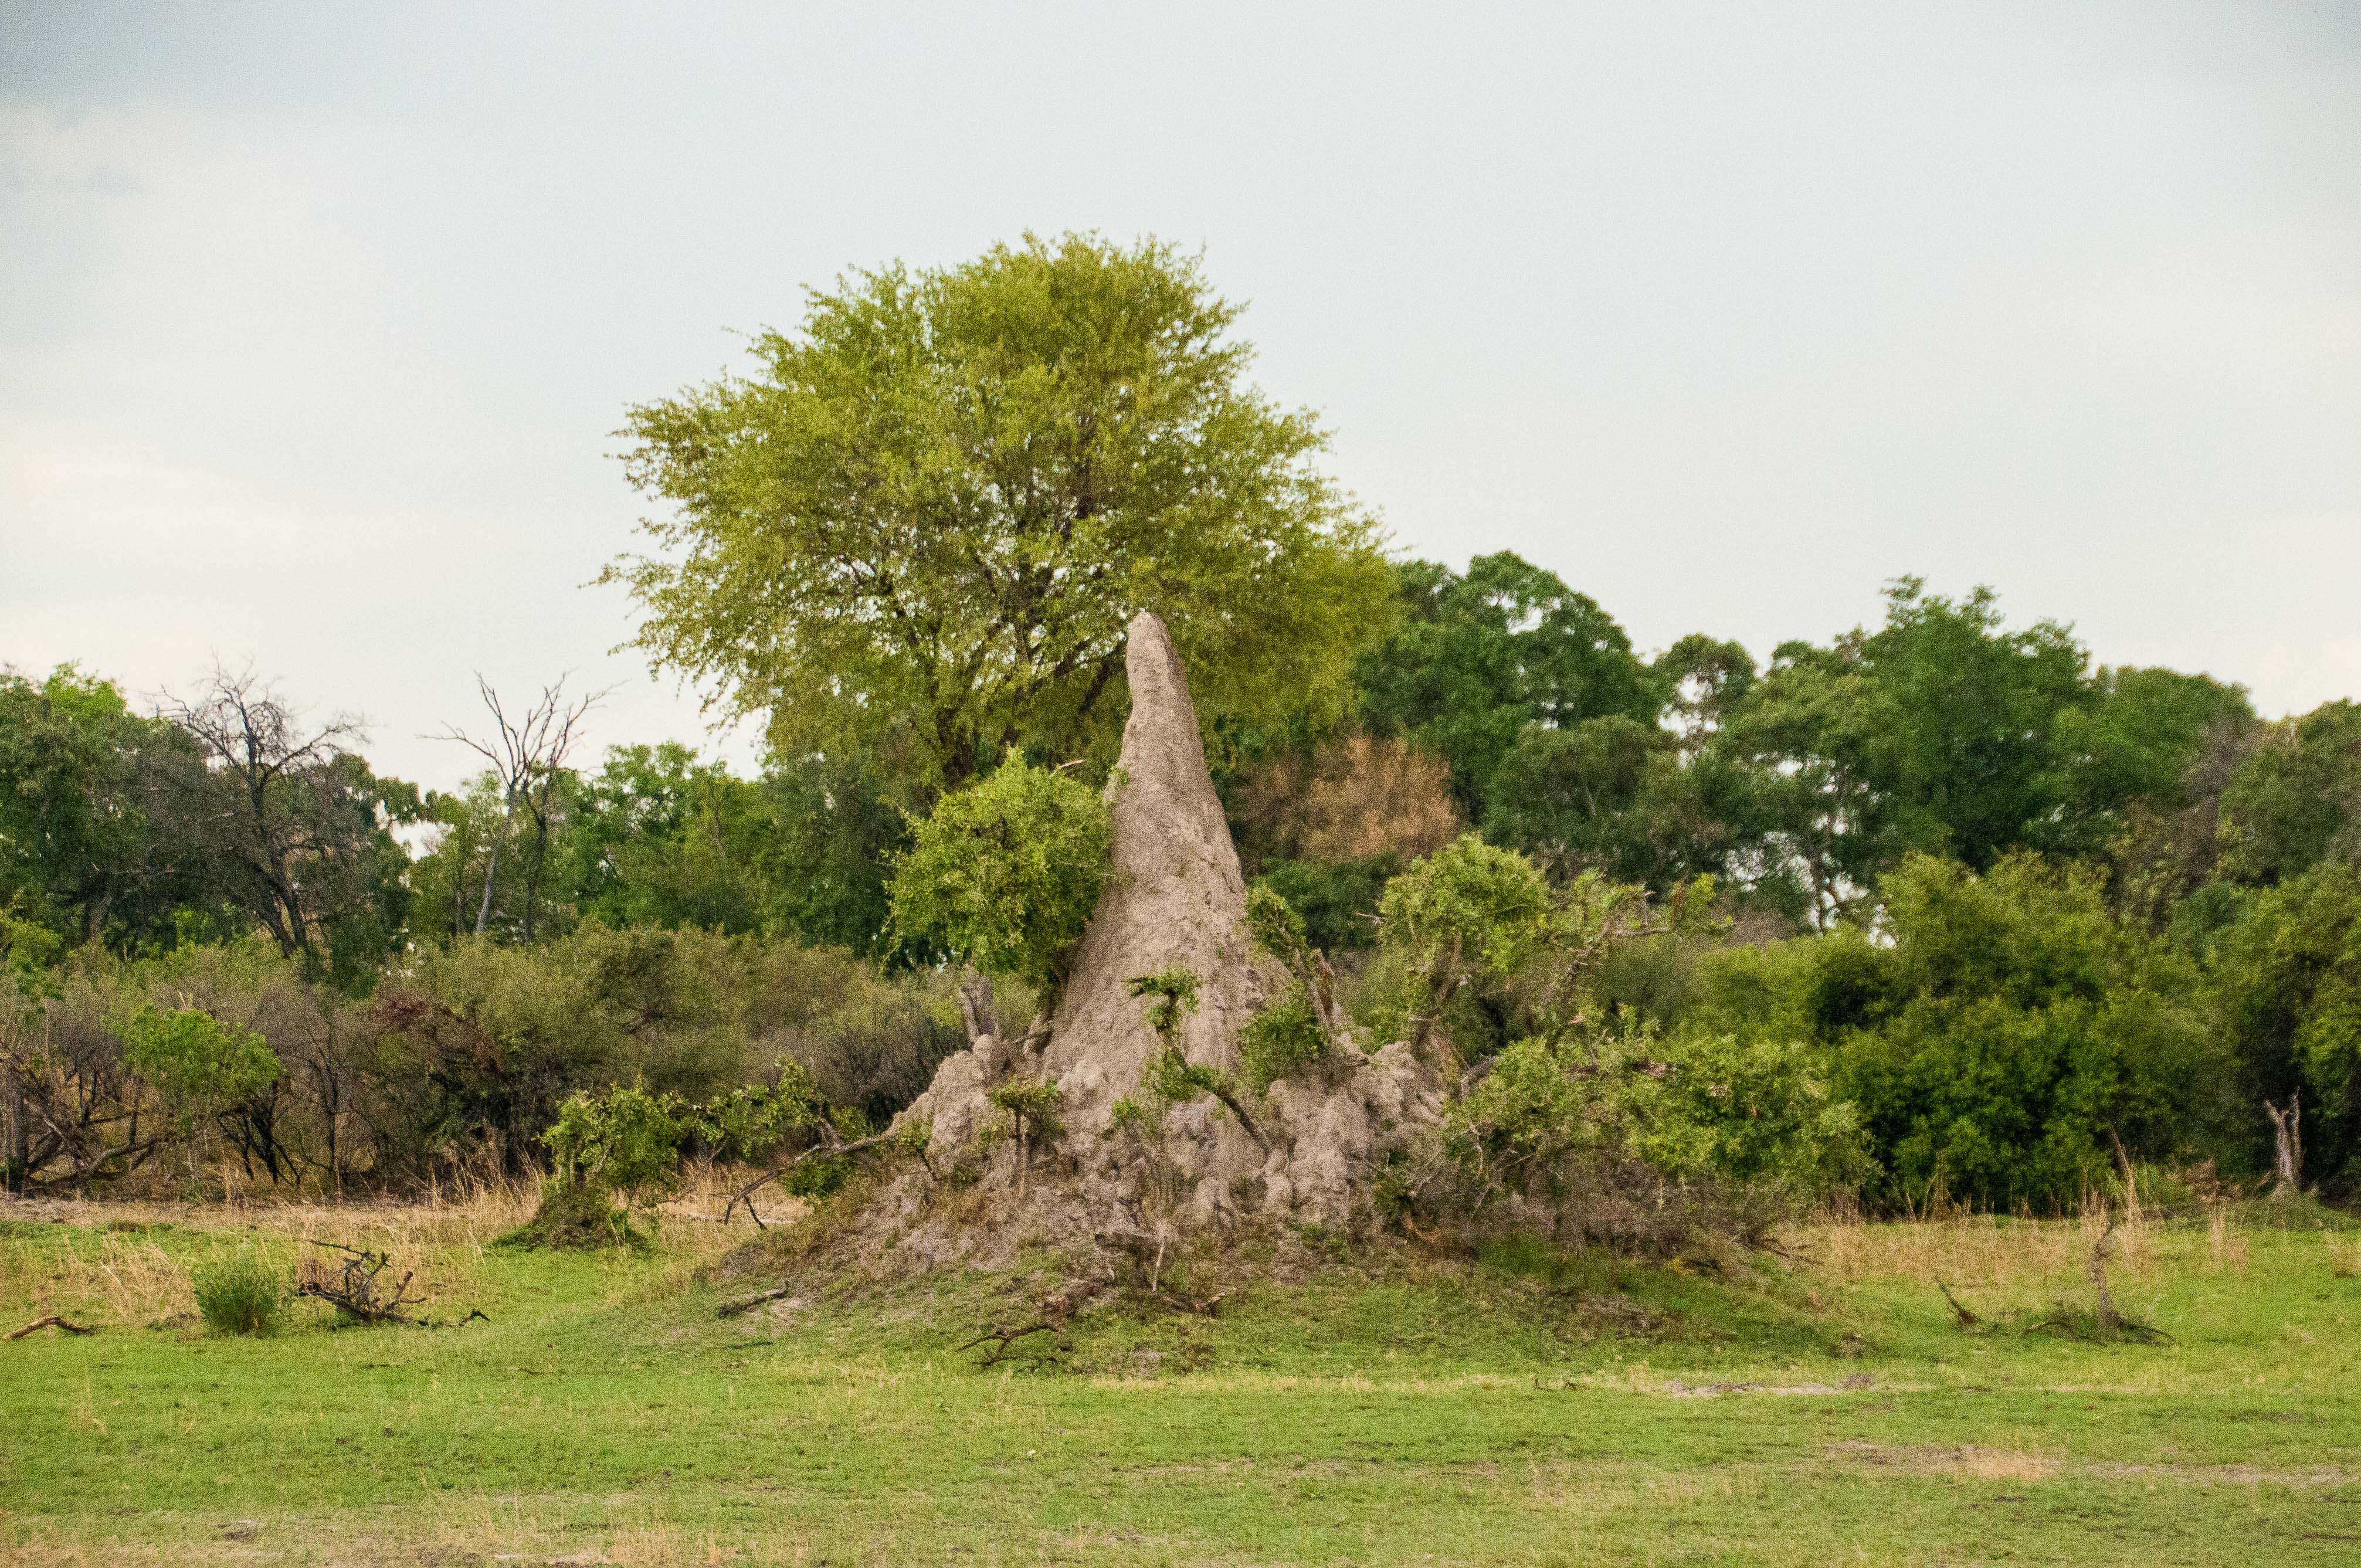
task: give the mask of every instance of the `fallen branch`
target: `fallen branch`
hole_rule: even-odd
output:
[[[789,1296],[793,1288],[785,1284],[777,1288],[721,1304],[716,1310],[717,1318],[727,1318],[742,1315],[765,1303]]]
[[[160,1138],[148,1138],[121,1145],[87,1158],[62,1177],[45,1179],[37,1184],[43,1190],[79,1186],[110,1160],[136,1156],[142,1159],[160,1145]],[[133,1160],[126,1169],[136,1168],[138,1160]]]
[[[1041,1299],[1038,1319],[1015,1327],[1003,1326],[989,1329],[954,1350],[955,1354],[989,1344],[992,1348],[975,1365],[980,1369],[993,1365],[1009,1357],[1017,1343],[1042,1332],[1055,1334],[1061,1332],[1075,1310],[1115,1283],[1113,1275],[1089,1277]],[[1053,1343],[1050,1349],[1032,1355],[1036,1363],[1047,1360],[1063,1347]]]
[[[1063,1324],[1045,1319],[1016,1328],[997,1328],[988,1331],[957,1348],[955,1354],[989,1343],[993,1346],[975,1365],[980,1369],[991,1366],[1008,1357],[1016,1343],[1037,1333],[1056,1332]],[[1034,1357],[1038,1362],[1057,1352],[1054,1344],[1049,1353]]]
[[[376,1322],[395,1322],[429,1327],[429,1320],[409,1316],[402,1308],[423,1303],[423,1297],[413,1299],[406,1295],[415,1271],[406,1271],[389,1295],[380,1292],[378,1277],[390,1266],[390,1254],[353,1248],[343,1244],[313,1240],[309,1245],[347,1255],[340,1266],[311,1258],[302,1259],[298,1266],[296,1295],[324,1300],[355,1320]]]
[[[841,1141],[823,1121],[820,1124],[830,1141],[816,1146],[744,1186],[731,1196],[720,1223],[728,1223],[741,1202],[760,1230],[767,1227],[752,1202],[752,1194],[764,1186],[785,1176],[810,1159],[855,1154],[889,1142],[898,1135],[893,1129],[851,1142]]]
[[[60,1315],[52,1314],[38,1319],[1,1337],[11,1342],[22,1339],[44,1328],[55,1327],[73,1335],[86,1335],[94,1332],[94,1329],[71,1322]]]

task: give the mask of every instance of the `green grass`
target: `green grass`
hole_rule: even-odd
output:
[[[102,1332],[0,1345],[0,1562],[115,1563],[261,1555],[275,1563],[2350,1563],[2361,1555],[2361,1248],[2345,1231],[2149,1226],[2112,1272],[2117,1304],[2171,1333],[2170,1346],[2085,1343],[2007,1331],[1962,1334],[1930,1279],[1937,1274],[1989,1320],[2079,1299],[2090,1234],[2072,1224],[1832,1227],[1796,1238],[1808,1259],[1756,1272],[1646,1266],[1502,1247],[1474,1267],[1404,1262],[1252,1290],[1211,1319],[1116,1308],[1079,1320],[1058,1369],[975,1371],[952,1347],[984,1323],[1025,1314],[1022,1282],[983,1279],[719,1321],[690,1269],[719,1242],[673,1235],[653,1255],[506,1253],[425,1226],[411,1237],[438,1317],[489,1313],[465,1329],[332,1329],[304,1303],[272,1339],[216,1339],[185,1318],[171,1272],[248,1247],[291,1263],[293,1236],[250,1213],[128,1232],[82,1223],[0,1224],[4,1326],[66,1309]]]

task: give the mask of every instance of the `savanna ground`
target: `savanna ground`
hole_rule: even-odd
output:
[[[1114,1305],[1076,1319],[1058,1366],[976,1368],[957,1345],[983,1324],[1025,1314],[1027,1282],[1005,1278],[776,1306],[725,1320],[698,1269],[747,1234],[675,1211],[650,1252],[512,1253],[492,1244],[523,1215],[522,1195],[495,1191],[416,1206],[0,1206],[0,1328],[58,1311],[99,1332],[0,1343],[0,1561],[34,1565],[168,1563],[2355,1563],[2361,1555],[2361,1235],[2309,1207],[2151,1220],[2115,1234],[2115,1304],[2170,1334],[2170,1343],[2092,1343],[2023,1329],[2062,1301],[2088,1307],[2094,1221],[1813,1224],[1788,1236],[1790,1257],[1715,1269],[1499,1252],[1474,1265],[1342,1248],[1301,1286],[1253,1288],[1205,1317]],[[272,1338],[209,1338],[192,1314],[190,1268],[246,1248],[289,1266],[311,1237],[386,1247],[420,1276],[434,1317],[489,1316],[459,1328],[333,1328],[319,1303],[301,1302]],[[1965,1332],[1934,1285],[1938,1276],[1987,1323]]]

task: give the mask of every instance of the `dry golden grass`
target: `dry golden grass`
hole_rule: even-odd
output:
[[[268,1189],[233,1188],[228,1200],[214,1201],[58,1200],[21,1205],[17,1218],[59,1222],[82,1233],[70,1247],[0,1249],[0,1299],[40,1302],[45,1309],[113,1326],[139,1326],[174,1321],[195,1310],[188,1268],[155,1240],[154,1227],[171,1226],[205,1234],[212,1244],[258,1247],[275,1263],[290,1266],[314,1240],[389,1253],[396,1269],[414,1271],[411,1290],[426,1315],[482,1295],[492,1244],[530,1218],[538,1201],[537,1188],[527,1182],[486,1181],[431,1190],[417,1201],[333,1201],[312,1196],[272,1198]],[[643,1299],[677,1288],[688,1276],[751,1234],[742,1220],[733,1230],[717,1223],[736,1173],[707,1172],[675,1199],[639,1221],[655,1228],[669,1265],[661,1277],[635,1276],[617,1287],[617,1299]]]
[[[2107,1229],[2107,1210],[2095,1205],[2074,1218],[2054,1220],[2006,1219],[1988,1214],[1956,1214],[1901,1225],[1827,1220],[1796,1227],[1787,1238],[1791,1246],[1810,1259],[1813,1276],[1839,1285],[1940,1278],[1956,1288],[2011,1292],[2085,1281],[2092,1251]],[[2175,1233],[2136,1221],[2116,1225],[2107,1261],[2111,1277],[2137,1281],[2169,1263],[2182,1261],[2200,1245],[2186,1233]]]

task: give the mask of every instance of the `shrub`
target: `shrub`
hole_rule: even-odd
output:
[[[890,892],[894,929],[902,938],[939,944],[989,974],[1012,976],[1041,988],[1060,980],[1063,959],[1095,910],[1107,872],[1110,834],[1107,807],[1100,796],[1077,779],[1030,765],[1014,757],[975,786],[944,796],[927,819],[914,823],[911,846],[895,862]]]
[[[1640,1122],[1637,1149],[1655,1168],[1677,1178],[1701,1172],[1730,1180],[1773,1187],[1800,1197],[1815,1198],[1856,1189],[1875,1172],[1858,1107],[1831,1094],[1813,1047],[1801,1041],[1761,1039],[1742,1042],[1736,1035],[1698,1030],[1677,1032],[1656,1050],[1664,1072],[1641,1074],[1631,1081],[1631,1105]]]
[[[832,1103],[859,1107],[870,1120],[882,1125],[927,1089],[941,1061],[969,1045],[958,1011],[939,976],[905,975],[887,981],[871,981],[850,1001],[785,1034],[782,1049],[809,1073],[812,1083]]]
[[[687,1107],[675,1096],[657,1097],[636,1085],[612,1089],[601,1095],[576,1094],[562,1106],[557,1121],[542,1136],[555,1162],[554,1180],[560,1187],[577,1184],[633,1197],[668,1191],[677,1184],[680,1148],[690,1129]]]
[[[1330,1043],[1305,985],[1299,981],[1279,1000],[1253,1015],[1240,1034],[1240,1056],[1246,1080],[1257,1094],[1267,1091],[1271,1083],[1292,1076],[1324,1058]]]
[[[1737,1028],[1741,1038],[1806,1037],[1820,1048],[1831,1092],[1858,1104],[1885,1175],[1884,1198],[1916,1202],[1938,1193],[1995,1210],[2071,1205],[2089,1183],[2110,1179],[2118,1137],[2135,1158],[2169,1159],[2222,1124],[2232,1064],[2219,1038],[2205,1026],[2195,971],[2144,934],[2110,917],[2096,872],[2050,869],[2033,857],[2006,857],[1981,878],[1957,863],[1915,855],[1883,883],[1889,942],[1844,934],[1786,945],[1784,952],[1727,957],[1707,966],[1698,1021],[1752,1012],[1768,1024]]]
[[[1350,861],[1278,860],[1266,861],[1253,886],[1277,894],[1300,913],[1309,944],[1332,953],[1367,949],[1376,943],[1378,927],[1374,918],[1387,883],[1403,869],[1400,855],[1389,852]]]
[[[142,1007],[125,1025],[125,1063],[149,1081],[188,1124],[258,1092],[279,1079],[282,1066],[258,1034],[221,1023],[202,1009],[187,1007],[166,1011],[149,1004]]]
[[[192,1275],[197,1306],[210,1332],[220,1334],[263,1335],[275,1331],[286,1299],[285,1284],[279,1272],[256,1255],[242,1254],[235,1257],[197,1267]]]
[[[2222,943],[2215,981],[2221,1015],[2236,1041],[2245,1071],[2241,1088],[2248,1101],[2279,1103],[2301,1091],[2304,1178],[2341,1186],[2361,1141],[2361,870],[2328,863],[2256,895]],[[2247,1163],[2268,1169],[2260,1112],[2249,1109],[2245,1119],[2252,1138]]]

